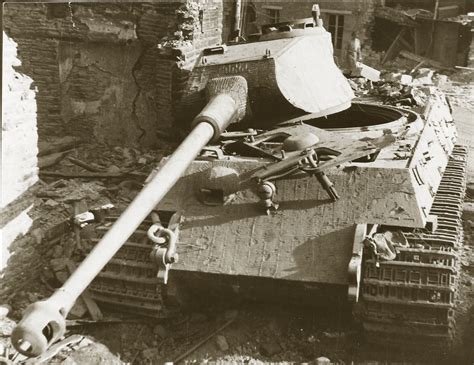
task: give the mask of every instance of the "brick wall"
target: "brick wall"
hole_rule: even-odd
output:
[[[224,36],[228,37],[230,25],[224,24],[232,18],[224,15],[223,0],[182,0],[169,2],[106,4],[93,3],[27,4],[6,3],[4,11],[4,23],[7,33],[19,43],[19,57],[23,60],[22,71],[33,79],[38,91],[38,127],[40,138],[67,134],[113,144],[143,144],[151,146],[155,143],[157,130],[170,128],[173,123],[174,97],[179,97],[186,82],[186,78],[202,49],[221,43]]]
[[[176,125],[181,126],[182,106],[181,100],[185,94],[191,72],[195,65],[203,49],[224,43],[229,36],[232,23],[232,18],[225,14],[231,12],[229,4],[222,0],[208,0],[204,2],[195,0],[188,0],[180,6],[178,13],[178,27],[184,34],[162,43],[161,58],[170,60],[172,69],[171,98],[169,103],[172,109],[173,120],[180,119]],[[190,113],[184,113],[186,116]]]

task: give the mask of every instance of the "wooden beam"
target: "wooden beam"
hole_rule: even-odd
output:
[[[414,52],[415,54],[419,54],[420,53],[420,49],[418,39],[418,28],[412,28],[411,30],[413,39],[414,41]]]
[[[402,36],[401,36],[399,40],[407,49],[408,50],[412,52],[414,51],[414,49],[413,45],[409,43],[406,39],[402,38],[405,37],[403,36],[409,33],[405,32],[404,32]],[[405,27],[404,29],[406,29]]]
[[[375,11],[375,17],[388,20],[397,24],[405,26],[413,27],[417,27],[417,22],[409,17],[401,11],[393,8],[387,7],[377,7]]]
[[[103,315],[101,311],[96,303],[92,298],[88,290],[86,288],[81,295],[81,297],[83,300],[91,316],[91,317],[94,321],[98,321],[102,319]],[[71,275],[74,271],[75,271],[77,267],[75,263],[71,260],[67,260],[66,263],[67,268]]]
[[[439,9],[440,1],[438,0],[436,0],[434,9],[434,13],[433,20],[437,20],[439,16]]]
[[[398,54],[401,51],[400,40],[403,36],[406,30],[406,28],[402,28],[394,40],[385,53],[382,63],[383,64],[388,61],[394,59]]]
[[[414,54],[408,51],[402,50],[400,53],[401,56],[405,58],[410,59],[417,62],[423,62],[426,64],[436,68],[443,69],[449,69],[451,68],[445,66],[439,62],[431,59]]]
[[[425,61],[424,60],[418,63],[417,64],[409,73],[410,74],[412,74],[417,70],[423,65]]]

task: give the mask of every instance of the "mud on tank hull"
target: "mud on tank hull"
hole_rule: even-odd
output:
[[[350,162],[326,173],[337,189],[341,199],[333,203],[314,177],[298,174],[276,180],[278,211],[266,216],[257,197],[250,189],[236,191],[242,179],[265,163],[265,158],[252,156],[252,152],[228,149],[229,153],[206,155],[196,160],[156,209],[162,224],[166,225],[179,212],[178,262],[171,268],[168,288],[161,290],[169,301],[185,303],[191,294],[200,294],[200,301],[215,303],[220,299],[237,295],[241,298],[256,297],[308,304],[340,302],[357,303],[355,312],[362,321],[369,338],[376,342],[389,338],[392,344],[394,336],[404,345],[416,339],[433,345],[455,339],[455,304],[459,272],[459,251],[462,245],[461,212],[465,186],[466,149],[454,145],[456,132],[444,97],[434,93],[422,115],[401,109],[355,102],[349,110],[324,118],[307,115],[292,120],[288,124],[301,122],[323,128],[329,126],[344,138],[368,138],[382,134],[394,134],[397,139],[394,144],[382,150],[371,160]],[[152,220],[144,222],[90,286],[90,291],[98,302],[138,314],[159,316],[163,303],[156,277],[157,265],[150,260],[151,243],[145,234]],[[408,244],[396,248],[396,258],[390,261],[380,260],[363,242],[373,228],[403,232]],[[103,235],[108,229],[104,225],[97,230]]]

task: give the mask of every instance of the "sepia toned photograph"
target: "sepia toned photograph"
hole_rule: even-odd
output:
[[[2,1],[2,104],[0,199],[0,365],[273,364],[413,365],[418,364],[474,364],[474,4],[474,0],[256,0],[54,1]]]

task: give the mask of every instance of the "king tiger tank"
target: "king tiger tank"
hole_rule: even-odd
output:
[[[18,350],[29,356],[37,356],[64,334],[66,317],[74,302],[86,287],[98,303],[142,315],[159,316],[163,304],[174,302],[185,305],[189,296],[204,302],[224,297],[251,298],[263,296],[285,302],[306,300],[314,304],[336,299],[352,303],[370,340],[406,343],[446,344],[455,338],[455,306],[458,290],[462,241],[461,212],[465,186],[466,148],[456,145],[456,130],[444,95],[432,90],[424,110],[418,112],[394,107],[353,101],[354,95],[347,81],[334,62],[331,36],[318,22],[311,20],[274,26],[257,41],[206,49],[191,74],[181,101],[180,120],[191,127],[191,132],[172,156],[165,158],[148,178],[142,191],[120,217],[108,217],[97,229],[96,245],[69,280],[49,299],[31,305],[13,333],[12,342]]]

